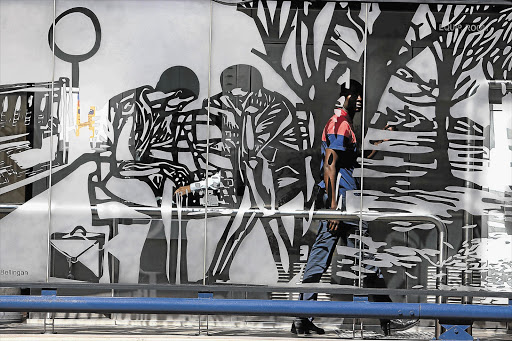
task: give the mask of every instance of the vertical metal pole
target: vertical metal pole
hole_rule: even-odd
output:
[[[467,255],[470,247],[471,241],[473,237],[473,228],[464,228],[464,244],[465,254]],[[465,264],[465,269],[462,277],[463,285],[467,286],[472,284],[472,273],[469,269],[469,265],[466,257]],[[467,211],[464,211],[463,223],[466,227],[474,223],[473,215]],[[471,139],[470,130],[468,129],[466,144],[470,147],[474,146],[474,141]],[[474,184],[466,179],[465,183],[465,187],[469,189],[474,188]],[[471,303],[471,297],[463,297],[463,304]],[[466,163],[470,168],[473,164],[469,158]]]
[[[506,329],[508,334],[512,334],[512,321],[508,321],[506,324]],[[509,298],[509,306],[512,306],[512,298]]]
[[[356,322],[356,318],[353,318],[352,321],[353,321],[352,326],[352,338],[355,338],[356,331],[355,330]]]
[[[468,261],[469,256],[468,256],[472,238],[473,238],[473,229],[468,227],[468,225],[472,225],[474,221],[473,217],[474,216],[467,211],[464,211],[464,217],[463,223],[466,228],[463,229],[464,233],[464,249],[466,257],[464,261],[465,265],[462,276],[462,286],[470,286],[473,282],[472,270],[469,269],[470,265]],[[466,144],[470,147],[474,145],[473,141],[470,136],[470,129],[468,129],[467,136]],[[472,304],[472,297],[466,296],[462,298],[462,304]],[[465,183],[465,187],[470,189],[474,187],[473,183],[466,180]],[[468,157],[467,165],[469,167],[473,164]],[[472,324],[467,331],[472,336]]]
[[[204,232],[203,255],[203,285],[206,285],[206,265],[207,243],[207,222],[208,214],[207,216],[208,202],[208,179],[209,157],[209,150],[210,128],[210,112],[211,82],[211,70],[212,48],[212,35],[213,13],[213,0],[210,0],[210,10],[209,33],[209,42],[208,77],[208,88],[207,95],[208,93],[207,108],[207,130],[206,153],[205,180],[205,196],[204,205],[205,209],[204,218]]]
[[[439,289],[440,285],[447,282],[447,276],[444,270],[445,268],[444,263],[446,255],[446,245],[443,243],[446,237],[444,231],[438,231],[438,237],[439,263],[436,269],[436,289]],[[435,319],[435,336],[437,340],[441,334],[441,326],[439,320]],[[437,296],[436,303],[443,303],[442,296]]]
[[[360,194],[359,221],[359,267],[361,267],[362,261],[362,213],[364,204],[363,199],[364,177],[364,133],[365,129],[366,97],[366,75],[367,53],[367,31],[368,9],[368,5],[369,4],[365,3],[365,20],[364,43],[364,48],[363,71],[363,103],[361,125],[362,123],[361,134],[361,160],[362,158],[361,167]],[[358,286],[361,287],[362,283],[361,268],[358,275]]]
[[[112,256],[111,259],[112,259],[111,264],[111,277],[110,281],[111,283],[115,283],[115,265],[114,256]],[[113,229],[111,238],[114,238],[118,233],[118,220],[119,219],[115,218],[113,220]]]
[[[361,122],[361,161],[361,169],[360,192],[359,223],[359,238],[358,245],[359,243],[358,262],[359,267],[358,278],[358,287],[362,288],[362,251],[363,247],[362,242],[362,228],[363,220],[362,213],[364,205],[363,197],[364,181],[364,143],[366,107],[366,93],[367,49],[367,45],[368,29],[367,25],[368,21],[368,3],[365,3],[365,14],[364,46],[363,69],[363,104]],[[363,319],[359,319],[361,338],[364,338],[363,331]],[[353,328],[353,336],[355,336],[355,321],[354,319]]]
[[[110,273],[110,283],[114,283],[115,273],[115,263],[113,259],[112,258]],[[112,222],[113,230],[113,234],[117,236],[118,231],[118,227],[117,218],[113,218]],[[103,256],[106,261],[107,266],[109,264],[108,259],[108,254],[105,254],[105,250]],[[115,289],[111,289],[111,297],[115,297]],[[114,319],[115,321],[117,319],[117,315],[114,315]],[[112,315],[110,315],[112,319]],[[102,262],[105,263],[105,261]],[[114,237],[113,235],[112,238]],[[106,240],[105,243],[107,242]]]
[[[50,109],[50,151],[48,187],[48,218],[47,245],[47,253],[46,276],[46,282],[49,282],[50,273],[51,253],[51,249],[50,240],[52,220],[51,219],[51,201],[52,179],[53,157],[54,150],[53,149],[53,100],[54,96],[55,70],[55,34],[56,30],[55,26],[56,22],[56,0],[53,0],[53,20],[52,41],[53,39],[52,48],[52,75],[50,103],[49,107]]]
[[[462,286],[470,286],[473,282],[472,270],[469,269],[470,265],[468,261],[469,256],[468,256],[472,238],[473,238],[473,228],[464,228],[464,248],[466,257],[465,258],[465,267],[463,271],[462,282]],[[473,215],[466,211],[464,214],[464,226],[467,226],[473,224]],[[462,299],[462,304],[472,304],[472,297],[464,296]],[[473,187],[472,183],[466,180],[466,187],[469,188]],[[472,335],[472,326],[471,324],[467,330],[468,334]]]
[[[56,334],[55,329],[55,313],[53,312],[46,312],[45,315],[43,322],[43,329],[42,333],[45,334],[47,333],[47,318],[51,318],[51,323],[52,328],[51,332],[52,334]],[[55,289],[42,289],[41,292],[41,296],[56,296],[57,294],[57,290]]]
[[[207,238],[207,228],[208,224],[207,220],[208,216],[207,212],[208,206],[208,191],[209,187],[208,183],[209,153],[210,125],[210,117],[211,77],[212,41],[213,10],[213,2],[214,1],[210,0],[210,8],[209,27],[208,60],[208,69],[207,112],[207,130],[206,153],[205,178],[205,195],[204,206],[205,210],[204,215],[204,230],[203,253],[203,285],[206,285],[206,272]],[[199,319],[198,334],[201,335],[201,315],[199,315]],[[207,336],[208,334],[208,321],[209,317],[207,314],[206,318],[207,328]]]
[[[211,292],[199,292],[198,294],[198,298],[201,299],[213,299],[213,293]],[[210,335],[209,332],[209,325],[208,316],[210,315],[206,315],[206,335]],[[197,335],[201,335],[201,315],[199,315],[199,320],[198,331]]]

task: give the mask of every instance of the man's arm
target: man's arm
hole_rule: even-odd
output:
[[[336,151],[332,149],[327,148],[326,150],[324,162],[323,166],[324,180],[326,191],[328,198],[327,202],[328,208],[335,209],[337,208],[337,203],[338,195],[336,192],[336,185],[337,175],[339,171],[338,164],[338,155]],[[328,225],[329,230],[333,231],[337,230],[339,225],[339,221],[329,220]]]

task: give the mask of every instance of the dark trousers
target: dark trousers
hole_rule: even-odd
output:
[[[321,278],[331,263],[334,251],[339,239],[343,238],[347,247],[356,248],[355,238],[349,238],[350,234],[358,234],[357,223],[353,222],[341,222],[336,232],[330,232],[327,226],[327,221],[321,221],[316,239],[310,252],[303,276],[303,283],[319,283]],[[382,274],[379,268],[375,266],[363,265],[364,269],[372,271],[364,277],[364,287],[382,288],[386,287]],[[317,293],[305,293],[300,295],[300,300],[317,300]],[[391,302],[389,296],[375,295],[372,300],[380,302]],[[362,237],[368,236],[368,224],[363,220],[362,229]],[[362,261],[374,259],[373,254],[365,253],[363,249]]]

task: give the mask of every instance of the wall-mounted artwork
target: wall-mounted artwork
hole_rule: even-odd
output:
[[[315,281],[353,285],[377,275],[389,288],[434,288],[438,276],[449,289],[512,290],[512,8],[503,6],[363,4],[356,2],[251,1],[233,5],[204,1],[154,1],[102,2],[57,1],[55,21],[50,2],[1,1],[0,58],[0,200],[5,207],[0,220],[0,281],[67,281],[72,282],[166,284],[206,283],[281,284],[297,285],[318,265]],[[446,258],[439,262],[438,231],[433,223],[419,220],[370,220],[337,223],[313,218],[315,211],[333,208],[349,212],[405,213],[436,218],[447,227]],[[330,239],[325,254],[317,253],[326,234]],[[15,16],[31,26],[10,25]]]

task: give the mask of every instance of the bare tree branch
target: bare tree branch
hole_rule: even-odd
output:
[[[277,38],[279,39],[280,37],[279,32],[280,28],[281,16],[281,12],[282,8],[283,0],[279,0],[281,1],[277,1],[275,13],[274,15],[273,26],[277,28],[276,37]]]
[[[259,0],[255,0],[252,4],[250,3],[239,4],[237,8],[237,10],[247,15],[252,18],[257,28],[259,33],[263,40],[268,37],[268,35],[263,24],[257,15],[257,9],[259,4]]]
[[[287,41],[295,26],[293,26],[293,21],[296,16],[298,11],[297,6],[293,6],[293,2],[290,7],[290,12],[288,16],[286,24],[282,34],[280,38],[285,41]]]
[[[479,87],[480,86],[476,85],[477,82],[478,81],[474,80],[471,85],[467,88],[465,92],[455,99],[454,98],[451,102],[451,106],[453,107],[456,104],[466,99],[475,93],[476,91]],[[475,89],[475,84],[476,86],[476,88]]]
[[[272,37],[272,20],[270,12],[270,9],[266,0],[261,0],[261,4],[263,5],[266,21],[268,33],[268,37]],[[279,26],[278,29],[279,31]]]
[[[296,32],[296,37],[297,41],[296,46],[296,59],[300,77],[304,86],[306,86],[308,77],[305,66],[303,57],[302,48],[302,24],[304,16],[304,10],[302,9],[297,12],[297,25],[295,30]]]
[[[347,65],[342,63],[338,63],[334,68],[329,76],[327,80],[328,83],[333,84],[331,83],[336,83],[337,85],[337,80],[345,73],[347,69]]]
[[[287,83],[290,88],[300,97],[301,89],[302,91],[302,86],[294,80],[293,74],[291,70],[291,66],[287,66],[286,70],[281,67],[274,67],[274,69]],[[273,59],[267,55],[255,49],[253,49],[250,51],[270,65],[273,65]]]

